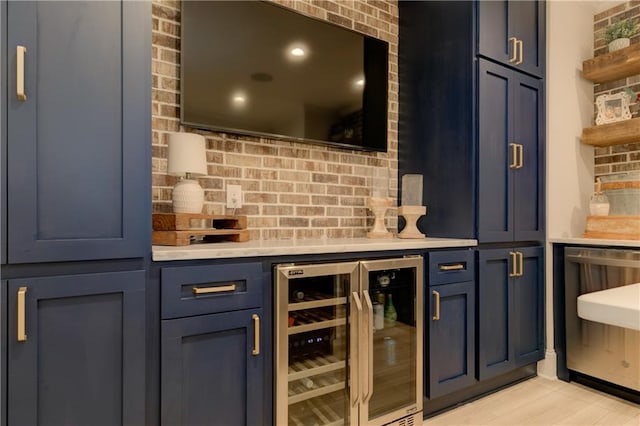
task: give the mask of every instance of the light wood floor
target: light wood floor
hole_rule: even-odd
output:
[[[424,421],[424,426],[483,425],[538,425],[542,426],[563,425],[590,426],[595,425],[618,426],[640,426],[640,405],[629,402],[578,384],[537,377]]]

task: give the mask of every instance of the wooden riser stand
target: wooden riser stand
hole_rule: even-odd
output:
[[[242,242],[249,241],[249,232],[247,228],[247,216],[233,216],[180,213],[154,213],[152,217],[152,245],[182,246],[189,245],[195,242],[209,243],[218,242]],[[202,236],[203,238],[196,238]]]

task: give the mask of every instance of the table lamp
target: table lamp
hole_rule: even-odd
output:
[[[195,178],[199,176],[207,175],[207,169],[205,145],[205,138],[201,135],[190,133],[170,133],[168,143],[168,174],[180,177],[173,188],[172,199],[174,213],[201,213],[204,205],[204,191]]]

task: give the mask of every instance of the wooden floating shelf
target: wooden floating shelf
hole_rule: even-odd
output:
[[[640,43],[636,43],[625,48],[590,59],[583,62],[583,77],[595,83],[603,83],[613,81],[633,75],[640,74]]]
[[[640,118],[635,118],[612,123],[599,125],[583,129],[581,141],[584,144],[603,147],[608,146],[640,142]]]

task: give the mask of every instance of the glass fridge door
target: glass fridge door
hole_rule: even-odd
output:
[[[363,333],[368,341],[367,348],[361,356],[361,361],[367,365],[367,375],[364,379],[368,388],[360,412],[361,424],[374,425],[382,425],[422,411],[422,335],[423,301],[422,297],[423,275],[423,257],[410,258],[370,261],[361,263],[360,275],[364,315],[369,315],[371,325]]]
[[[357,387],[352,389],[353,384],[357,384],[357,359],[358,345],[357,338],[360,313],[362,309],[358,295],[357,262],[316,265],[282,265],[276,267],[276,388],[276,425],[348,425],[357,424]]]

